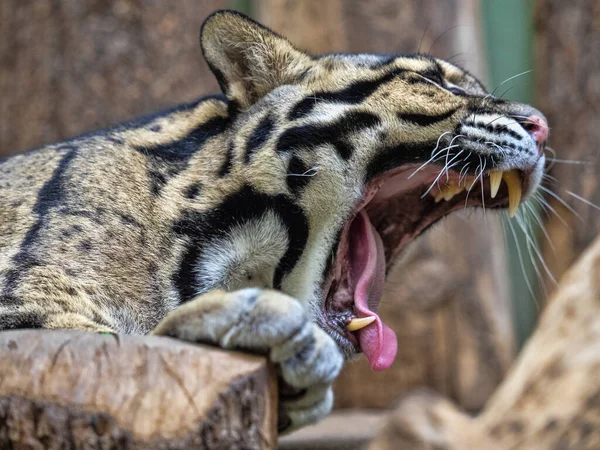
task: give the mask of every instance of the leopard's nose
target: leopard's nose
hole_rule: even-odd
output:
[[[526,131],[533,137],[537,144],[539,154],[543,154],[545,144],[548,138],[549,132],[548,125],[545,119],[537,115],[529,115],[526,119],[522,120],[521,124]]]

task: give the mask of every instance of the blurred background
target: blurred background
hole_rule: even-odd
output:
[[[496,215],[462,214],[447,219],[408,250],[390,276],[380,314],[399,335],[399,359],[389,371],[373,375],[362,359],[346,368],[336,386],[336,406],[340,409],[381,410],[392,407],[404,393],[421,386],[433,387],[469,411],[478,411],[504,376],[531,331],[555,283],[600,229],[599,212],[585,201],[599,203],[598,183],[600,128],[600,0],[226,0],[46,0],[3,0],[0,4],[0,156],[6,156],[115,123],[218,90],[218,86],[202,57],[198,43],[199,27],[206,16],[216,9],[230,8],[240,10],[289,38],[294,44],[313,53],[342,52],[402,53],[420,51],[447,59],[472,71],[498,96],[533,104],[548,116],[551,129],[548,176],[542,198],[521,209],[524,214],[510,223]]]

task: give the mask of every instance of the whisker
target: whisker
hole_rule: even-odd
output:
[[[448,134],[452,134],[452,132],[450,131],[446,131],[439,136],[435,146],[431,153],[432,157],[434,155],[440,144],[441,139],[446,135]]]
[[[444,88],[437,83],[416,72],[413,73],[413,74],[421,78],[427,82],[439,88],[440,89],[445,90]]]
[[[458,183],[459,187],[461,185],[464,178],[466,178],[467,175],[468,177],[468,167],[469,167],[471,163],[467,163],[461,170],[459,174],[459,178]],[[464,175],[463,173],[464,170]],[[463,160],[464,162],[464,159]]]
[[[448,171],[450,168],[455,166],[458,162],[448,167],[448,161],[440,171],[438,175],[431,185],[429,187],[425,193],[420,198],[424,198],[431,190],[436,184],[444,173]],[[455,155],[450,162],[454,161],[454,159],[462,153],[462,151],[458,153],[460,154]]]
[[[509,91],[513,89],[517,86],[511,86],[504,91],[503,92],[498,98],[498,99],[502,99],[508,92],[511,92]]]
[[[445,168],[446,176],[446,181],[450,180],[449,179],[449,172],[448,172],[450,168],[455,166],[456,164],[451,165],[453,166],[447,166],[451,163],[457,158],[465,151],[463,150],[462,150],[456,154],[450,161],[447,160],[448,156],[446,156],[446,164]]]
[[[422,198],[424,198],[431,190],[437,183],[438,181],[444,173],[444,171],[445,165],[444,168],[441,169],[437,177],[436,178],[432,183],[427,190],[421,197]]]
[[[424,163],[413,172],[408,178],[408,179],[412,178],[415,174],[421,170],[427,165],[437,159],[437,156],[444,151],[453,148],[459,147],[459,145],[455,145],[457,146],[452,146],[446,147],[438,152],[432,155],[430,159]],[[438,142],[439,144],[439,138],[440,140],[442,136],[439,137]],[[447,132],[443,134],[450,133],[451,132]],[[434,149],[433,153],[437,149]]]
[[[453,138],[452,139],[449,144],[449,146],[452,146],[455,140],[462,137],[466,137],[466,136],[462,134],[459,134],[457,135]]]
[[[506,83],[507,82],[524,75],[531,73],[533,70],[531,69],[526,71],[525,71],[511,77],[502,82],[499,86],[499,87]]]
[[[535,303],[539,312],[539,306],[536,299],[536,296],[532,287],[529,279],[526,275],[527,272],[525,266],[520,247],[518,244],[519,242],[517,235],[514,229],[513,223],[510,219],[504,222],[508,224],[515,243],[515,247],[517,251],[517,255],[520,263],[521,268],[523,272],[525,281],[532,298],[533,298]]]
[[[313,177],[317,175],[319,167],[320,166],[316,166],[311,168],[310,168],[303,173],[302,174],[288,173],[287,176],[309,177]]]
[[[548,151],[552,153],[553,157],[555,158],[557,153],[556,152],[553,148],[546,145],[545,147],[544,145],[544,151],[548,150]]]
[[[456,54],[455,54],[450,57],[446,59],[446,61],[451,62],[452,60],[453,59],[460,56],[468,54],[465,52],[461,52]]]
[[[487,215],[485,205],[484,183],[483,176],[483,174],[486,166],[487,160],[484,160],[482,169],[480,173],[481,183],[480,181],[481,187],[482,207],[483,209],[484,219],[487,223]]]
[[[423,41],[426,35],[430,25],[431,21],[432,20],[429,20],[426,26],[420,41],[417,53],[420,53],[421,47],[423,43]]]
[[[597,205],[581,196],[570,191],[569,190],[565,190],[566,193],[581,201],[589,206],[590,206],[597,210],[600,210],[600,206]]]
[[[530,70],[525,71],[511,77],[510,77],[502,82],[489,94],[484,98],[484,100],[488,98],[489,96],[493,96],[496,91],[502,86],[506,83],[514,79],[532,72],[531,68]]]
[[[501,154],[504,155],[507,153],[506,149],[495,143],[493,142],[487,141],[483,143],[491,145],[495,147],[496,147]]]
[[[546,201],[542,196],[538,196],[540,197],[535,197],[535,201],[536,199],[545,209],[550,211],[551,212],[569,229],[571,229],[571,227],[560,215],[553,206]]]
[[[549,173],[555,165],[555,163],[551,161],[547,158],[548,164],[545,165],[544,170],[544,174],[549,174]]]
[[[544,186],[540,185],[539,188],[553,197],[562,204],[572,213],[580,220],[583,222],[583,220],[581,216],[565,201],[559,196],[551,190],[544,187]]]
[[[489,122],[488,121],[487,125],[491,125],[494,122],[501,119],[506,118],[507,118],[507,116],[501,115],[493,119]],[[520,125],[520,122],[514,120],[510,123],[506,125],[515,124]]]
[[[557,253],[555,247],[544,225],[532,204],[529,202],[525,202],[524,205],[529,211],[531,215],[537,223],[547,240],[553,252],[553,253]]]
[[[431,53],[431,51],[433,48],[442,37],[446,34],[455,29],[466,26],[464,25],[456,25],[452,27],[443,32],[442,34],[437,37],[431,45],[428,52],[426,53]],[[457,56],[460,55],[459,53]]]
[[[474,179],[470,186],[467,190],[467,194],[465,200],[464,209],[466,210],[468,203],[468,201],[471,191],[475,185],[478,177],[477,172],[482,166],[481,165],[481,156],[479,156],[480,162],[479,166],[475,169],[475,174],[476,174]]]
[[[557,282],[547,265],[537,246],[527,231],[526,226],[520,217],[516,216],[516,219],[523,231],[527,241],[531,246],[535,252],[538,258],[545,270],[549,278],[553,283],[553,284],[557,285]],[[540,282],[542,278],[540,275]],[[534,262],[532,259],[532,263]]]
[[[538,192],[534,192],[532,196],[532,200],[535,200],[538,204],[541,209],[544,213],[547,219],[550,219],[550,211],[547,205],[546,205],[542,202],[543,200],[542,194]]]
[[[545,298],[547,298],[548,294],[545,284],[543,282],[543,277],[535,258],[532,252],[532,247],[534,247],[529,241],[528,233],[525,226],[521,223],[517,222],[523,233],[526,238],[526,247],[530,262],[532,268],[533,268],[537,278],[537,285],[542,287],[543,293]]]
[[[591,161],[587,162],[588,161],[571,160],[567,160],[547,157],[546,160],[547,160],[554,163],[573,164],[574,165],[591,165],[592,163]]]
[[[548,173],[546,173],[542,175],[544,179],[549,180],[553,182],[558,182],[558,180],[557,178],[553,176]]]
[[[549,130],[552,129],[547,125],[543,125],[537,122],[532,122],[534,121],[529,120],[529,116],[520,115],[516,114],[511,114],[508,116],[515,118],[519,118],[523,119],[523,123],[528,123],[540,126],[545,128]]]

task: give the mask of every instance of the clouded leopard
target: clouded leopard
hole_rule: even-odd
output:
[[[332,405],[331,384],[345,360],[362,351],[375,371],[388,368],[397,352],[396,334],[376,315],[385,275],[404,246],[445,215],[466,207],[509,208],[512,213],[538,187],[544,164],[543,148],[549,132],[543,115],[532,107],[495,98],[470,74],[448,62],[425,55],[336,54],[317,56],[305,54],[282,37],[240,14],[221,10],[210,16],[202,26],[200,47],[224,94],[206,97],[162,112],[0,161],[0,331],[18,328],[63,328],[122,333],[154,334],[267,354],[278,365],[282,380],[280,430],[290,430],[322,418]]]

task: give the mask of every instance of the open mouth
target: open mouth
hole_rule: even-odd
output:
[[[343,229],[332,269],[324,285],[324,290],[327,294],[322,317],[324,327],[330,331],[346,355],[350,356],[361,351],[366,355],[372,369],[377,371],[387,369],[393,362],[397,352],[397,341],[395,333],[383,323],[377,314],[386,274],[404,247],[441,218],[454,211],[470,207],[483,207],[487,209],[508,208],[511,216],[515,214],[522,196],[529,186],[529,174],[515,169],[508,172],[493,172],[474,177],[450,170],[440,175],[440,167],[430,166],[421,169],[416,165],[409,165],[390,171],[369,183],[363,200]]]

